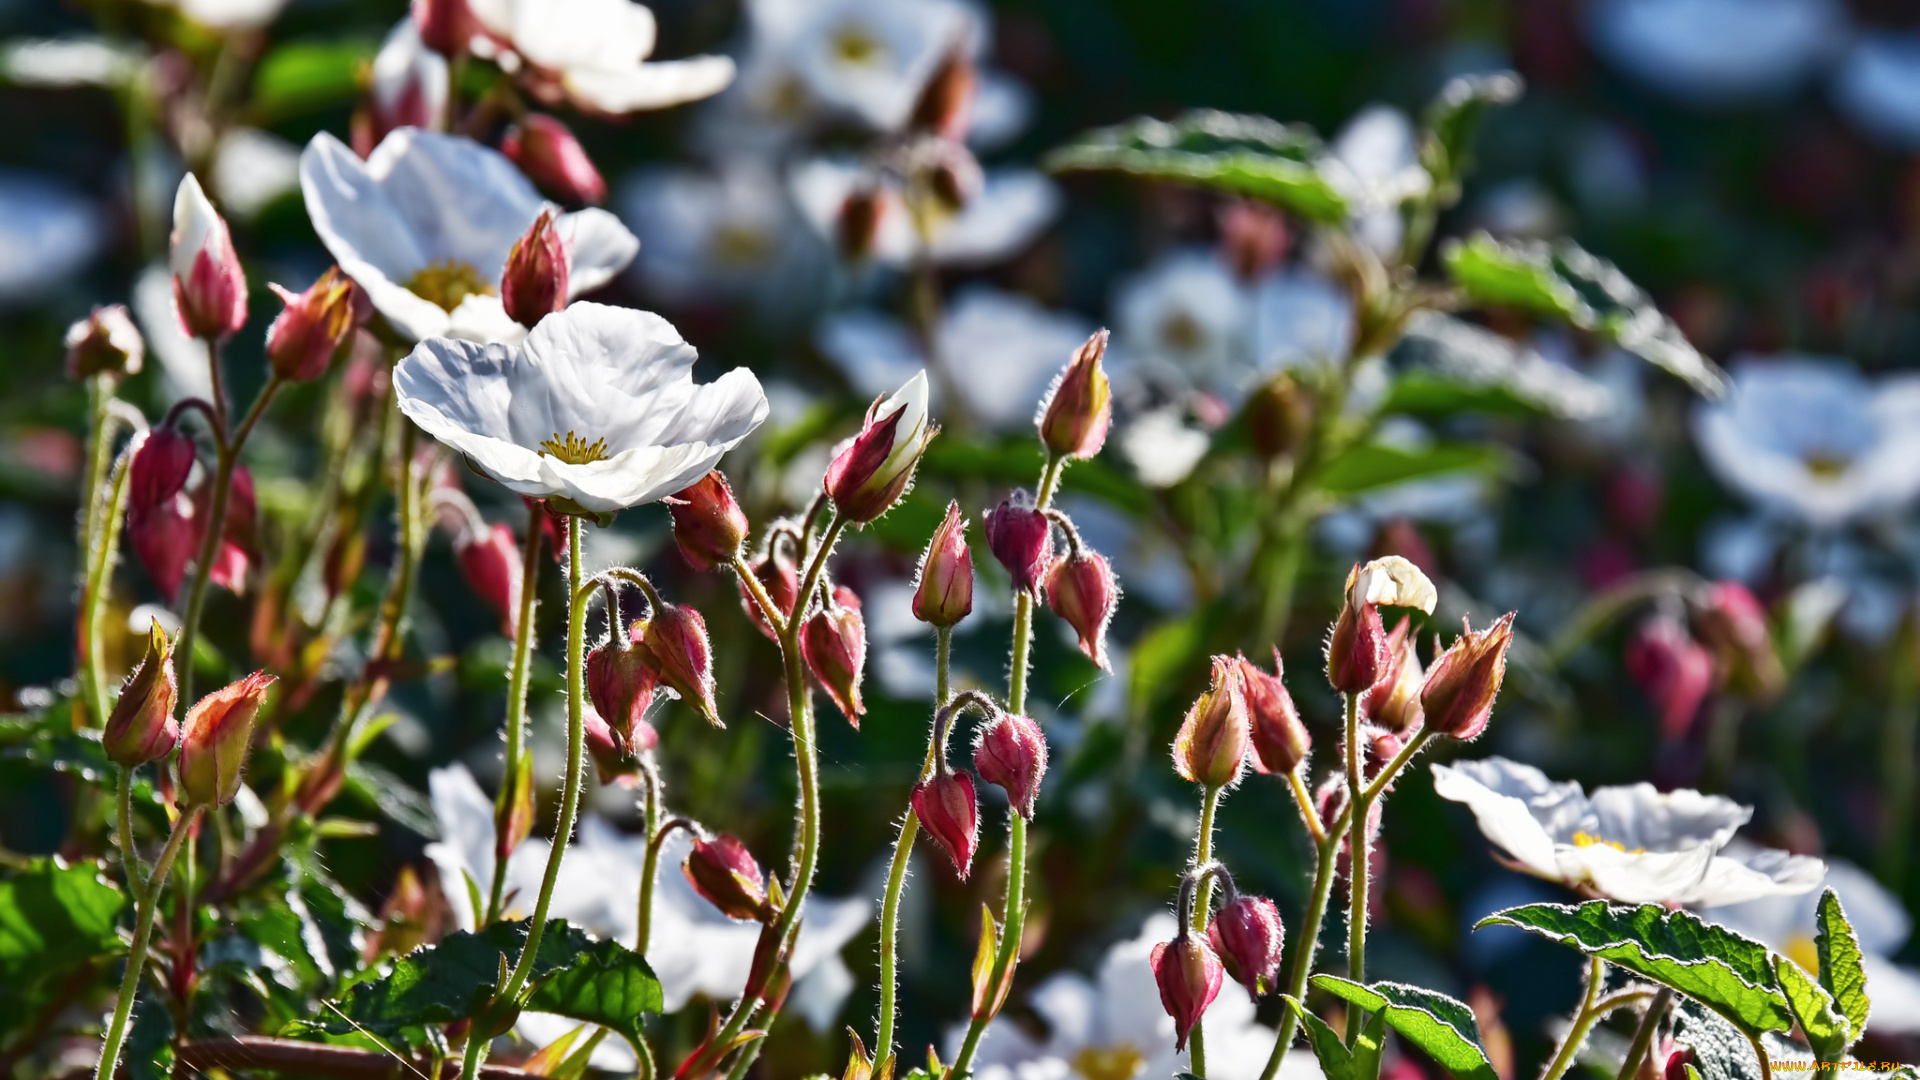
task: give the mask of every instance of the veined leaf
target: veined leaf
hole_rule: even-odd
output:
[[[1317,974],[1312,980],[1313,985],[1370,1012],[1383,1015],[1387,1025],[1409,1040],[1455,1077],[1494,1080],[1495,1074],[1482,1047],[1476,1020],[1469,1006],[1455,999],[1422,988],[1385,981],[1366,986],[1335,976]]]
[[[664,1003],[662,985],[642,956],[612,940],[601,940],[576,954],[568,964],[540,983],[528,1003],[528,1008],[600,1025],[615,1031],[637,1045],[644,1015],[661,1013]]]
[[[1117,171],[1148,178],[1186,182],[1263,199],[1318,222],[1337,225],[1348,216],[1348,196],[1322,166],[1330,157],[1318,136],[1304,126],[1282,124],[1269,118],[1195,109],[1168,123],[1146,117],[1090,132],[1049,154],[1043,164],[1051,171]]]
[[[121,948],[115,925],[126,898],[120,889],[101,876],[97,865],[89,861],[68,865],[52,858],[37,858],[27,868],[0,881],[0,987],[22,987],[42,975]]]
[[[1758,1060],[1748,1040],[1730,1023],[1695,1001],[1682,999],[1676,1002],[1673,1012],[1675,1043],[1694,1050],[1697,1075],[1703,1080],[1763,1080]]]
[[[1496,474],[1506,467],[1509,458],[1500,448],[1485,445],[1444,443],[1413,449],[1374,443],[1352,447],[1330,461],[1320,476],[1320,486],[1325,490],[1344,495],[1352,495],[1411,480],[1456,473]]]
[[[1293,1009],[1300,1018],[1309,1040],[1327,1080],[1373,1080],[1377,1077],[1386,1021],[1383,1014],[1374,1013],[1361,1030],[1352,1048],[1347,1047],[1338,1033],[1295,998],[1283,996],[1286,1007]]]
[[[1665,985],[1702,1003],[1747,1034],[1791,1030],[1795,1019],[1774,973],[1771,955],[1764,945],[1684,911],[1670,911],[1659,905],[1625,906],[1598,900],[1577,905],[1535,904],[1508,909],[1485,918],[1476,926],[1509,925],[1540,934]]]
[[[1817,906],[1817,931],[1815,942],[1819,963],[1819,983],[1831,996],[1838,1011],[1848,1022],[1850,1031],[1849,1046],[1866,1032],[1869,1003],[1860,947],[1835,891],[1829,888],[1822,893]]]
[[[1441,417],[1466,412],[1500,415],[1547,416],[1570,419],[1589,419],[1607,414],[1617,406],[1611,391],[1570,367],[1552,362],[1496,332],[1447,316],[1426,311],[1415,318],[1389,358],[1400,371],[1379,411]]]
[[[1852,1040],[1848,1019],[1835,1012],[1833,999],[1814,979],[1786,957],[1775,956],[1775,970],[1781,989],[1809,1044],[1821,1061],[1836,1061],[1843,1057]]]

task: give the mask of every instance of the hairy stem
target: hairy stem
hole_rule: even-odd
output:
[[[137,894],[138,910],[136,924],[125,971],[119,990],[115,1008],[96,1069],[95,1080],[109,1080],[117,1066],[146,957],[150,937],[158,906],[159,895],[182,844],[191,832],[201,812],[201,807],[194,807],[177,819],[168,840],[159,857],[146,887]]]
[[[95,374],[87,380],[89,399],[89,436],[88,459],[79,518],[78,550],[82,556],[83,577],[80,596],[77,641],[85,705],[93,711],[92,725],[104,725],[107,717],[107,695],[98,648],[89,617],[95,606],[93,601],[101,583],[95,571],[96,553],[101,541],[103,515],[101,496],[111,455],[112,431],[112,374]]]
[[[1647,1006],[1642,1016],[1622,1066],[1615,1080],[1632,1080],[1652,1044],[1653,1038],[1662,1017],[1671,1003],[1673,991],[1669,987],[1662,986]]]
[[[525,724],[527,686],[531,653],[534,646],[534,625],[537,608],[537,583],[544,530],[542,520],[546,510],[537,502],[532,505],[523,552],[522,583],[514,646],[509,674],[504,757],[506,778],[497,794],[495,811],[496,835],[501,835],[509,812],[509,803],[514,793],[512,778],[517,777]],[[508,859],[502,857],[496,861],[483,928],[498,918],[503,899]]]
[[[1205,867],[1212,862],[1212,841],[1217,808],[1223,788],[1209,784],[1204,790],[1193,865],[1195,869]],[[1209,920],[1214,874],[1202,874],[1191,913],[1191,926],[1194,933],[1204,935]],[[1202,1079],[1206,1076],[1206,1062],[1203,1018],[1197,1018],[1189,1035],[1190,1071]]]
[[[1347,770],[1345,781],[1354,830],[1349,881],[1349,980],[1364,984],[1364,961],[1370,869],[1370,842],[1367,825],[1370,804],[1361,771],[1362,755],[1359,746],[1359,694],[1346,694],[1346,746]],[[1350,1045],[1362,1026],[1351,1020],[1346,1027]]]
[[[1351,817],[1350,812],[1343,815],[1317,843],[1316,869],[1309,903],[1297,932],[1286,983],[1288,994],[1296,1000],[1304,1000],[1307,982],[1312,972],[1322,925],[1336,875],[1338,853],[1346,834]],[[1297,1013],[1291,1007],[1283,1012],[1274,1049],[1260,1080],[1275,1080],[1290,1048],[1298,1021]]]
[[[133,767],[122,765],[120,769],[117,796],[117,834],[127,881],[129,895],[138,896],[144,892],[146,884],[134,843],[132,821],[133,814],[132,799],[134,780],[134,771]]]
[[[1593,1025],[1604,1015],[1597,1007],[1603,984],[1604,967],[1601,959],[1594,957],[1590,961],[1581,1005],[1558,1049],[1541,1074],[1540,1080],[1557,1080],[1570,1067]]]
[[[131,459],[140,437],[135,439],[113,464],[107,483],[107,500],[88,557],[87,583],[81,599],[80,614],[80,638],[84,643],[86,681],[99,724],[104,725],[110,714],[104,650],[103,614],[111,587],[111,576],[117,557],[130,484]]]
[[[876,1066],[892,1055],[896,1017],[897,971],[898,950],[897,937],[899,902],[904,886],[913,843],[918,831],[917,815],[909,804],[902,822],[891,864],[881,915],[879,954],[881,999],[873,1051]],[[936,630],[936,711],[948,703],[950,691],[951,626],[938,626]],[[924,782],[935,765],[939,735],[936,729],[931,738],[916,782]]]

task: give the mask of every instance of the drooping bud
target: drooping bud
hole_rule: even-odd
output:
[[[1003,713],[980,732],[974,755],[975,767],[983,779],[1004,789],[1015,812],[1031,820],[1048,761],[1046,740],[1040,726],[1030,718],[1019,714]]]
[[[70,379],[83,379],[102,374],[130,375],[138,373],[143,366],[145,342],[124,305],[109,305],[94,308],[90,316],[72,324],[66,332],[64,343],[67,350],[65,371]]]
[[[974,66],[965,49],[957,46],[949,50],[924,86],[909,118],[909,129],[937,134],[947,139],[957,141],[964,139],[968,127],[977,78]]]
[[[1424,672],[1410,628],[1410,618],[1404,616],[1387,637],[1388,666],[1380,681],[1364,693],[1360,705],[1362,717],[1373,726],[1397,735],[1409,732],[1421,723],[1420,691],[1424,680]]]
[[[510,767],[504,781],[509,787],[506,797],[497,813],[495,852],[495,860],[506,860],[521,843],[530,835],[536,810],[536,794],[533,779],[533,754],[523,751],[517,764]]]
[[[451,86],[451,68],[444,53],[425,42],[426,26],[404,19],[389,32],[371,66],[368,108],[352,118],[352,142],[356,153],[364,159],[392,131],[406,127],[443,131],[447,127]],[[455,0],[463,9],[465,0]]]
[[[1038,424],[1041,439],[1051,454],[1085,460],[1096,456],[1103,447],[1111,424],[1112,408],[1110,381],[1102,366],[1109,339],[1109,330],[1100,329],[1078,348],[1061,374],[1054,382],[1041,406]]]
[[[177,743],[180,731],[174,716],[178,691],[172,659],[173,643],[155,620],[150,626],[147,652],[140,666],[123,687],[106,723],[103,735],[103,746],[109,758],[116,763],[131,768],[166,757]]]
[[[597,778],[602,785],[617,784],[630,787],[637,781],[640,771],[639,754],[649,752],[658,745],[658,732],[644,719],[636,723],[632,743],[636,752],[626,750],[596,709],[583,709],[584,742],[595,766]]]
[[[860,693],[866,657],[866,638],[860,598],[850,588],[839,586],[833,590],[832,598],[803,625],[800,636],[801,651],[810,673],[822,686],[848,721],[857,729],[865,710]]]
[[[1463,622],[1464,634],[1434,664],[1422,687],[1421,700],[1426,728],[1463,741],[1476,737],[1486,726],[1504,675],[1507,651],[1512,639],[1513,612],[1508,612],[1482,631],[1474,632]]]
[[[1357,695],[1373,687],[1387,672],[1392,659],[1387,647],[1386,632],[1378,609],[1379,605],[1415,607],[1430,615],[1437,602],[1437,593],[1423,572],[1411,562],[1399,556],[1388,556],[1353,567],[1347,579],[1345,601],[1328,641],[1327,654],[1328,677],[1335,691]]]
[[[277,677],[258,671],[203,697],[188,710],[183,727],[178,764],[179,781],[187,806],[226,805],[236,796],[248,752],[255,718]]]
[[[1209,944],[1197,935],[1183,932],[1172,941],[1154,946],[1150,959],[1163,1008],[1174,1019],[1176,1027],[1176,1050],[1184,1050],[1190,1033],[1217,996],[1224,979],[1223,967]]]
[[[506,524],[495,524],[483,530],[464,530],[457,535],[453,545],[456,563],[469,588],[501,618],[501,632],[511,640],[517,637],[517,623],[524,581],[523,561],[512,531]]]
[[[658,681],[649,649],[617,635],[612,639],[590,650],[585,661],[585,679],[590,702],[609,728],[623,751],[632,757],[639,749],[636,734],[653,699]]]
[[[467,0],[412,0],[410,7],[410,21],[416,28],[421,41],[426,47],[446,56],[454,56],[466,52],[473,35],[478,29],[478,24],[469,7]]]
[[[1694,1066],[1697,1072],[1698,1062],[1695,1050],[1690,1047],[1678,1047],[1666,1056],[1665,1064],[1661,1072],[1661,1080],[1690,1080],[1689,1066]]]
[[[920,371],[890,397],[876,400],[867,412],[862,431],[840,450],[826,472],[825,489],[839,514],[851,522],[862,525],[883,515],[905,492],[928,443],[938,431],[927,415],[928,385],[925,371]]]
[[[1015,592],[1034,593],[1038,591],[1052,561],[1051,524],[1045,514],[1034,507],[1031,496],[1023,489],[1015,489],[995,507],[985,513],[984,529],[989,549],[1010,574]]]
[[[569,276],[568,259],[551,208],[543,211],[522,237],[516,241],[507,258],[501,284],[502,304],[508,316],[530,329],[547,315],[563,309],[568,300]]]
[[[710,640],[702,616],[692,607],[660,603],[646,622],[635,629],[639,639],[650,653],[659,680],[674,691],[685,703],[716,728],[725,726],[718,717],[714,693]]]
[[[217,340],[239,330],[246,320],[248,295],[244,273],[232,243],[228,227],[206,197],[196,177],[190,173],[183,178],[176,193],[169,261],[177,313],[188,336]]]
[[[1626,671],[1660,714],[1663,735],[1670,740],[1682,738],[1688,731],[1713,682],[1714,669],[1712,653],[1690,636],[1680,619],[1665,613],[1654,615],[1640,625],[1627,645],[1624,658]]]
[[[922,558],[918,571],[912,608],[916,619],[939,627],[951,627],[966,617],[972,611],[973,565],[965,537],[966,520],[961,516],[957,501],[949,503],[945,518],[937,528]]]
[[[690,486],[666,501],[673,524],[673,534],[680,551],[690,565],[704,571],[727,566],[738,553],[749,529],[749,524],[724,475],[716,469],[711,470]]]
[[[1282,921],[1275,904],[1265,897],[1237,894],[1227,899],[1207,928],[1208,941],[1222,962],[1227,974],[1243,985],[1256,1002],[1261,993],[1273,990],[1282,956],[1284,934]]]
[[[355,325],[354,284],[342,275],[338,267],[330,267],[307,291],[297,294],[271,282],[268,287],[285,303],[285,309],[270,325],[266,341],[266,353],[275,373],[286,380],[305,381],[324,375],[335,353]]]
[[[842,256],[851,261],[864,260],[872,250],[877,238],[885,206],[885,202],[877,186],[862,185],[849,192],[838,211],[835,230],[837,245]]]
[[[1045,594],[1049,607],[1076,631],[1081,651],[1105,672],[1112,670],[1105,644],[1106,633],[1119,597],[1119,587],[1106,557],[1087,548],[1080,548],[1055,561],[1045,579]]]
[[[1250,723],[1237,660],[1217,655],[1211,661],[1211,686],[1192,705],[1173,743],[1173,760],[1177,773],[1186,780],[1214,789],[1233,785],[1242,775],[1250,733]]]
[[[130,506],[127,519],[128,538],[136,556],[163,595],[171,600],[177,596],[183,580],[186,566],[198,549],[193,502],[184,492],[176,492],[173,496],[152,507]]]
[[[967,879],[978,839],[978,813],[973,777],[965,770],[950,771],[943,768],[916,786],[911,795],[910,804],[921,824],[948,855],[961,879]]]
[[[1721,581],[1708,586],[1700,609],[1698,623],[1703,641],[1713,649],[1728,689],[1758,704],[1770,704],[1783,691],[1787,677],[1769,629],[1767,612],[1751,591],[1737,581]]]
[[[1250,440],[1257,454],[1268,462],[1296,456],[1306,443],[1312,427],[1313,409],[1311,399],[1290,372],[1284,372],[1259,386],[1249,398],[1245,408]]]
[[[1248,714],[1253,767],[1262,774],[1284,775],[1293,772],[1305,758],[1311,747],[1311,738],[1283,681],[1280,653],[1274,648],[1274,673],[1268,674],[1243,656],[1236,658]]]
[[[508,130],[501,143],[501,151],[539,186],[566,201],[578,204],[599,205],[606,197],[608,186],[576,137],[561,120],[542,114],[528,114],[519,125]]]
[[[135,512],[156,508],[171,500],[185,488],[196,458],[196,447],[192,438],[173,427],[159,426],[149,431],[130,462],[128,505]]]
[[[739,839],[729,834],[723,834],[711,840],[695,839],[691,851],[682,868],[686,878],[696,891],[729,918],[743,920],[763,920],[772,914],[765,883],[764,873]]]
[[[776,609],[785,617],[791,618],[797,601],[799,583],[797,570],[790,561],[776,550],[751,563],[750,568]],[[744,609],[754,624],[768,639],[779,640],[774,628],[766,618],[745,583],[741,582],[738,587]]]

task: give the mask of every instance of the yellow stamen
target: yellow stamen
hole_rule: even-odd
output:
[[[834,36],[832,46],[834,53],[841,62],[850,65],[865,65],[878,62],[885,53],[884,44],[860,26],[852,25],[841,28]]]
[[[1146,1057],[1129,1043],[1111,1047],[1086,1047],[1077,1052],[1070,1063],[1074,1072],[1088,1080],[1132,1080],[1146,1065]]]
[[[750,267],[764,263],[772,253],[773,245],[764,231],[745,226],[725,225],[715,229],[708,246],[711,255],[715,262],[728,266]]]
[[[570,430],[564,437],[556,434],[540,443],[543,454],[552,456],[568,464],[581,465],[604,459],[608,456],[606,439],[602,438],[589,443]]]
[[[1851,463],[1847,457],[1829,452],[1815,452],[1805,458],[1804,463],[1810,474],[1816,479],[1824,481],[1837,480],[1846,473]]]
[[[448,312],[455,310],[468,295],[495,295],[497,290],[481,276],[478,270],[470,264],[449,258],[431,263],[419,270],[405,285],[409,290]]]
[[[1205,341],[1205,331],[1191,315],[1183,311],[1173,313],[1160,326],[1160,336],[1164,345],[1175,352],[1190,352],[1200,347]]]
[[[1576,831],[1571,840],[1576,847],[1584,848],[1594,846],[1605,846],[1628,854],[1641,854],[1646,852],[1643,847],[1629,850],[1620,842],[1605,839],[1599,836],[1582,831]]]

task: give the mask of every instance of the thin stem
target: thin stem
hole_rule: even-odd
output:
[[[1318,843],[1316,870],[1309,903],[1297,933],[1287,980],[1288,994],[1296,1000],[1303,1000],[1308,979],[1312,972],[1321,929],[1336,874],[1338,853],[1352,816],[1348,813],[1343,815]],[[1296,1011],[1290,1008],[1283,1011],[1276,1042],[1260,1080],[1275,1080],[1292,1042],[1298,1019]]]
[[[115,1008],[96,1069],[95,1080],[108,1080],[116,1068],[145,961],[151,932],[158,906],[158,893],[163,886],[182,844],[192,831],[201,811],[201,807],[194,807],[176,821],[168,840],[159,857],[147,886],[138,895],[138,914],[125,972],[120,986]]]
[[[909,804],[903,819],[892,859],[881,915],[879,954],[881,1000],[873,1049],[876,1068],[892,1055],[896,1017],[897,971],[898,952],[897,935],[899,900],[903,892],[912,846],[918,831],[917,815]],[[949,702],[952,627],[939,625],[936,629],[936,710]],[[923,782],[934,767],[938,745],[932,740],[938,736],[937,729],[930,740],[917,781]]]
[[[1349,879],[1349,980],[1364,984],[1364,960],[1370,868],[1370,845],[1367,822],[1370,806],[1361,772],[1361,755],[1359,747],[1359,694],[1346,694],[1346,744],[1347,772],[1345,781],[1354,827]],[[1350,1021],[1347,1027],[1350,1044],[1362,1024]]]
[[[1197,869],[1208,866],[1212,861],[1212,840],[1216,813],[1222,790],[1219,785],[1207,785],[1204,791],[1193,866]],[[1205,934],[1209,917],[1214,874],[1206,873],[1201,875],[1191,913],[1191,926],[1194,933]],[[1189,1035],[1190,1072],[1199,1077],[1206,1077],[1204,1021],[1203,1017],[1196,1019]],[[1182,919],[1187,919],[1187,913],[1182,911]]]
[[[1405,767],[1433,738],[1437,737],[1437,732],[1429,728],[1422,728],[1396,755],[1365,788],[1364,799],[1369,806],[1380,798],[1390,784]]]
[[[1761,1080],[1771,1080],[1771,1064],[1769,1055],[1764,1046],[1759,1035],[1752,1033],[1745,1033],[1747,1038],[1755,1053],[1760,1067]]]
[[[114,462],[108,481],[108,500],[99,524],[100,530],[88,552],[87,584],[80,603],[81,639],[85,644],[86,678],[99,724],[104,725],[112,710],[108,695],[103,624],[102,620],[108,595],[111,591],[111,574],[116,561],[130,486],[129,480],[132,457],[143,438],[137,433],[135,438]]]
[[[120,769],[117,796],[117,833],[128,884],[128,894],[138,897],[147,888],[145,879],[134,844],[132,824],[132,798],[134,782],[134,771],[133,767],[122,765]]]
[[[95,374],[87,380],[89,399],[89,458],[83,491],[78,543],[84,561],[77,643],[80,653],[82,681],[87,692],[86,703],[93,711],[92,725],[104,725],[107,717],[107,695],[95,640],[87,615],[94,609],[93,599],[100,585],[94,569],[101,531],[102,512],[100,497],[110,459],[112,436],[111,426],[112,374]]]
[[[1302,818],[1303,824],[1316,846],[1324,844],[1326,836],[1326,831],[1320,820],[1311,796],[1307,789],[1302,773],[1306,770],[1303,762],[1287,775],[1287,782]]]
[[[674,817],[652,831],[643,863],[643,870],[639,893],[636,951],[644,955],[650,943],[651,912],[659,861],[665,842],[672,832],[679,828],[694,834],[696,825],[685,817]],[[647,818],[650,826],[660,811],[656,785],[649,787]]]
[[[512,778],[517,777],[524,734],[528,678],[534,641],[537,606],[537,586],[544,532],[543,524],[544,508],[537,502],[532,505],[523,552],[521,595],[517,616],[515,640],[509,675],[504,758],[506,779],[497,795],[495,811],[496,836],[510,813],[509,802],[514,793]],[[494,869],[484,927],[497,919],[503,902],[508,859],[498,858]]]
[[[1653,1038],[1662,1017],[1671,1003],[1673,991],[1668,987],[1662,986],[1644,1011],[1621,1069],[1617,1072],[1616,1080],[1631,1080],[1652,1044]]]
[[[1697,574],[1683,569],[1658,569],[1635,574],[1624,579],[1591,598],[1567,620],[1548,642],[1545,649],[1547,664],[1556,668],[1565,663],[1576,651],[1610,622],[1639,603],[1674,594],[1684,595],[1699,589],[1703,583]]]
[[[1540,1080],[1557,1080],[1571,1065],[1592,1026],[1601,1018],[1595,1007],[1599,1000],[1602,988],[1604,969],[1602,960],[1595,956],[1590,961],[1581,1005],[1555,1055],[1542,1072]]]
[[[742,556],[736,554],[731,565],[737,577],[752,598],[768,624],[774,629],[776,638],[784,634],[786,619],[765,589],[762,583]],[[770,546],[768,558],[773,557]]]

